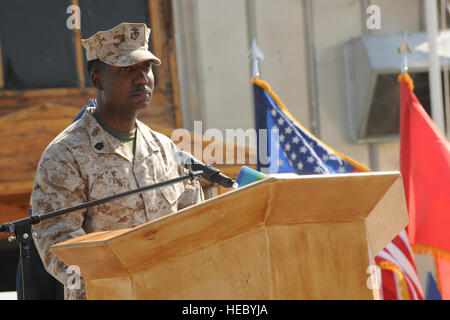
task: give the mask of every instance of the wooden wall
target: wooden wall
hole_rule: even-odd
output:
[[[81,30],[74,29],[73,35],[79,84],[79,88],[50,88],[26,90],[1,90],[4,85],[3,60],[0,64],[0,223],[14,220],[24,217],[28,214],[29,199],[37,164],[44,149],[56,136],[60,132],[70,124],[75,116],[87,102],[91,98],[96,97],[93,89],[85,86],[84,66],[83,59],[84,51],[81,46]],[[169,132],[174,128],[182,125],[181,111],[178,94],[178,80],[175,55],[174,36],[171,2],[162,0],[147,1],[148,13],[152,30],[150,41],[154,52],[162,60],[162,64],[154,69],[157,84],[152,99],[151,107],[140,115],[140,119],[151,127],[154,123]],[[2,56],[0,38],[0,61]],[[72,1],[72,4],[79,5],[78,1]]]
[[[0,224],[27,216],[29,205],[29,200],[37,164],[46,146],[65,128],[70,125],[75,115],[79,112],[89,99],[95,97],[94,89],[85,86],[85,81],[83,56],[85,51],[81,48],[81,31],[76,29],[73,32],[73,40],[75,41],[76,61],[79,84],[79,88],[52,88],[20,90],[8,90],[2,89],[5,81],[0,62]],[[170,137],[173,129],[182,127],[182,117],[180,102],[172,11],[171,2],[164,0],[148,0],[147,4],[151,30],[151,49],[161,60],[163,64],[154,67],[156,83],[150,107],[139,115],[139,119],[152,128]],[[236,179],[240,165],[222,165],[218,167],[226,174]],[[211,195],[227,191],[218,187],[214,192],[210,190]],[[212,188],[205,182],[204,189]],[[72,4],[79,5],[78,1],[72,0]],[[207,145],[209,141],[204,141],[203,148]],[[0,38],[0,61],[1,59],[1,42]],[[5,236],[0,234],[0,239]]]

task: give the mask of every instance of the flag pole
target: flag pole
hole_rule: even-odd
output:
[[[449,67],[446,59],[444,59],[442,64],[443,68],[443,78],[444,89],[443,87],[444,95],[444,107],[445,121],[447,132],[447,138],[450,139],[450,102]],[[447,12],[450,14],[450,3],[447,4],[447,0],[441,0],[440,4],[441,4],[440,8],[441,18],[441,26],[440,30],[444,31],[447,30],[446,16]],[[444,41],[444,49],[447,53],[449,49],[448,46],[448,41]]]
[[[263,60],[264,59],[264,55],[263,54],[258,47],[256,41],[255,37],[253,37],[251,48],[249,52],[248,53],[248,58],[251,59],[252,63],[252,78],[259,78],[261,74],[260,72],[259,65],[259,61]]]
[[[407,36],[407,32],[404,32],[403,40],[402,41],[397,51],[398,51],[399,54],[402,54],[402,60],[401,71],[400,69],[401,74],[407,74],[408,72],[408,62],[407,55],[412,53],[412,51],[409,45]]]
[[[398,54],[401,54],[401,63],[400,74],[398,78],[399,82],[406,81],[408,84],[409,90],[413,91],[414,87],[413,81],[408,73],[408,54],[412,54],[413,51],[409,45],[407,34],[407,32],[404,32],[404,35],[401,43],[397,50]]]
[[[431,111],[432,119],[441,131],[445,134],[444,116],[443,112],[442,91],[441,74],[440,61],[437,52],[437,46],[436,39],[438,34],[437,19],[437,6],[436,1],[424,1],[425,8],[426,26],[429,51],[429,86],[431,105]]]

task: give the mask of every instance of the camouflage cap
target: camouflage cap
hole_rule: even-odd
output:
[[[120,67],[129,66],[146,60],[150,60],[155,64],[159,65],[162,61],[148,50],[148,41],[151,30],[143,23],[126,23],[124,22],[111,29],[104,31],[99,31],[94,35],[87,39],[82,39],[82,44],[86,51],[86,55],[87,61],[98,59],[107,64]]]

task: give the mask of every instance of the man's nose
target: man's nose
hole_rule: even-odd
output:
[[[149,84],[152,82],[150,74],[144,70],[141,69],[136,72],[136,75],[134,79],[134,84],[138,85],[141,84]]]

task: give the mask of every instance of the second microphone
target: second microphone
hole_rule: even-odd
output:
[[[205,164],[201,162],[189,153],[184,151],[177,151],[175,154],[175,158],[180,165],[193,171],[197,171],[199,170],[203,171],[202,177],[211,182],[216,183],[226,188],[238,188],[237,182],[232,179],[221,173],[220,174],[220,170],[211,165]]]

